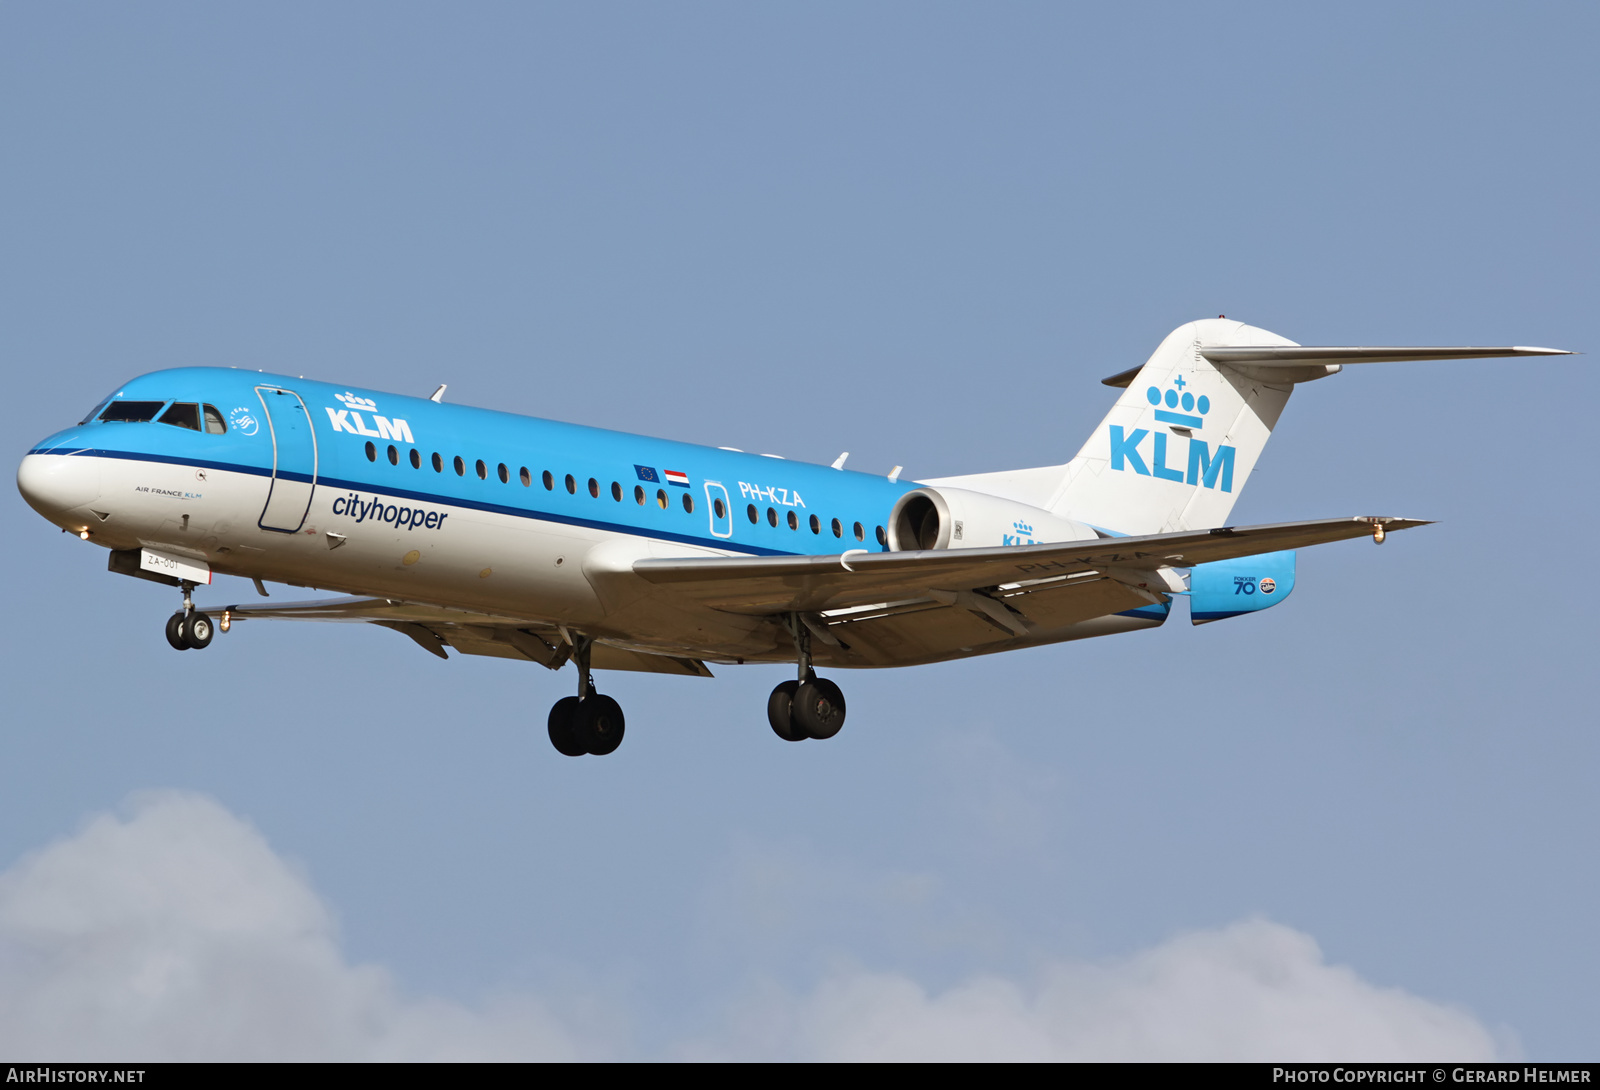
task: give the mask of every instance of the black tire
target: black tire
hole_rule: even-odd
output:
[[[845,702],[839,687],[827,679],[814,677],[799,686],[795,694],[791,715],[793,723],[809,737],[816,739],[833,738],[842,727],[845,719]]]
[[[183,621],[183,636],[190,647],[194,649],[203,649],[209,645],[215,635],[215,624],[207,614],[195,610]]]
[[[592,693],[589,697],[581,702],[574,720],[575,724],[574,735],[576,743],[584,746],[589,754],[602,756],[614,752],[621,744],[625,730],[625,719],[621,708],[617,701],[605,695]]]
[[[565,756],[574,757],[585,755],[588,751],[577,742],[575,725],[580,702],[576,696],[569,696],[557,701],[551,709],[548,719],[548,730],[550,741],[557,751]]]
[[[792,718],[792,706],[795,693],[799,685],[798,680],[790,680],[777,685],[770,695],[767,710],[770,725],[777,736],[786,741],[802,741],[808,736],[794,724]]]
[[[181,613],[174,613],[166,623],[165,634],[167,641],[172,648],[180,651],[189,649],[189,644],[184,636],[185,616]]]

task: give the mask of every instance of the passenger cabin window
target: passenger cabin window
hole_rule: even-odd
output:
[[[227,430],[225,419],[215,406],[207,404],[203,406],[205,425],[205,431],[209,434],[225,434]]]
[[[442,472],[443,466],[443,461],[441,455],[437,452],[433,452],[431,459],[432,466],[435,472]]]
[[[102,422],[147,422],[153,420],[165,403],[161,401],[112,401],[99,416]]]
[[[409,452],[409,459],[410,463],[414,469],[421,469],[421,459],[419,451],[413,447]]]

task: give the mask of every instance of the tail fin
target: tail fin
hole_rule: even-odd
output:
[[[1105,379],[1105,383],[1126,390],[1077,455],[1067,465],[925,481],[986,492],[1044,508],[1057,515],[1117,533],[1141,535],[1216,527],[1224,525],[1296,384],[1326,377],[1350,363],[1567,354],[1561,350],[1526,347],[1306,347],[1245,323],[1219,318],[1188,323],[1171,332],[1143,366]]]
[[[1141,368],[1106,380],[1126,387],[1123,395],[1068,466],[1046,509],[1117,532],[1136,535],[1221,526],[1225,523],[1288,400],[1294,382],[1325,376],[1338,368],[1311,366],[1303,373],[1267,381],[1234,366],[1213,364],[1202,352],[1202,346],[1293,346],[1293,341],[1234,320],[1212,319],[1184,324],[1168,336]]]

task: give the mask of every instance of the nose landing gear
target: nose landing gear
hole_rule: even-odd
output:
[[[548,719],[548,733],[552,745],[565,756],[608,755],[620,747],[625,731],[625,718],[618,701],[595,691],[590,668],[591,639],[577,637],[572,658],[579,669],[579,695],[562,698],[551,709]]]
[[[194,608],[191,595],[194,584],[185,580],[182,584],[184,598],[183,609],[170,617],[165,626],[165,634],[167,641],[175,650],[202,649],[210,644],[217,628],[209,615]]]
[[[846,708],[842,691],[832,681],[817,676],[812,667],[809,630],[798,616],[792,614],[784,618],[797,649],[799,679],[779,683],[768,698],[768,721],[774,732],[785,741],[833,738],[843,726]]]

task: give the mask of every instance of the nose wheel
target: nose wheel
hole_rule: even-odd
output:
[[[564,756],[609,755],[621,745],[625,731],[625,718],[619,703],[611,697],[600,694],[595,690],[589,667],[591,640],[578,638],[573,657],[579,669],[579,695],[562,698],[551,709],[548,719],[548,733],[552,745]]]
[[[165,626],[165,637],[170,646],[176,650],[203,649],[211,643],[217,627],[208,615],[194,608],[190,594],[193,584],[183,583],[184,608],[170,616]]]

